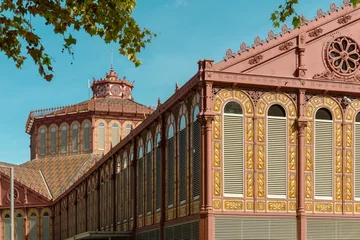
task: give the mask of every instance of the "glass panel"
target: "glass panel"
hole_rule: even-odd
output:
[[[126,132],[125,135],[126,133],[125,137],[126,136],[131,132],[132,126],[131,124],[127,124],[126,127]]]
[[[242,114],[242,109],[240,105],[236,102],[232,102],[234,101],[230,102],[226,104],[224,109],[224,113],[237,114]]]
[[[360,122],[360,114],[359,112],[356,116],[356,122]]]
[[[22,240],[23,238],[23,218],[21,214],[18,214],[16,218],[16,239],[18,240]]]
[[[168,140],[168,149],[167,153],[168,157],[167,161],[168,165],[167,176],[168,181],[167,185],[168,199],[168,206],[171,205],[173,205],[174,201],[174,140],[175,139],[171,138],[169,139]]]
[[[66,152],[67,150],[67,130],[66,126],[64,126],[62,127],[61,142],[61,150],[62,152]]]
[[[276,105],[272,105],[269,109],[268,112],[268,116],[281,117],[286,117],[286,113],[283,107],[279,105],[275,104]]]
[[[184,114],[181,118],[180,123],[180,130],[184,129],[186,126],[186,120]]]
[[[168,139],[172,138],[174,134],[173,125],[171,124],[168,129]]]
[[[200,196],[200,153],[201,149],[200,140],[200,125],[198,121],[196,120],[193,124],[193,173],[193,197],[195,198]]]
[[[316,119],[327,120],[332,120],[332,116],[331,112],[327,109],[326,108],[323,108],[319,109],[316,113]]]
[[[50,240],[50,220],[48,215],[45,215],[46,214],[48,213],[45,213],[44,216],[43,217],[42,228],[43,240]]]
[[[45,154],[45,129],[41,129],[40,132],[40,154],[43,155]]]
[[[36,224],[37,226],[36,219],[38,217],[34,216],[30,216],[30,240],[37,240],[37,229],[35,228],[37,228]]]
[[[105,138],[104,133],[105,135],[104,129],[105,131],[104,126],[104,124],[102,123],[100,123],[98,127],[98,149],[100,150],[104,150],[105,146]]]
[[[56,128],[52,128],[51,131],[51,153],[54,153],[52,154],[56,153]]]
[[[72,134],[73,140],[72,138],[73,151],[76,151],[74,152],[78,151],[78,126],[76,125],[73,126]]]
[[[194,110],[193,118],[193,122],[195,122],[197,119],[197,117],[199,113],[199,108],[197,105]]]
[[[10,216],[8,215],[6,215],[4,219],[4,239],[10,239]]]
[[[118,132],[118,126],[117,124],[113,124],[112,129],[112,147],[116,146],[117,145],[119,141]]]
[[[84,150],[89,150],[89,124],[86,123],[84,126]]]

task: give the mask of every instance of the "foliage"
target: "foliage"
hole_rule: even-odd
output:
[[[273,23],[274,28],[275,27],[279,27],[280,26],[280,22],[284,22],[288,19],[292,19],[292,24],[295,28],[299,26],[300,24],[300,16],[296,11],[294,7],[299,3],[299,0],[285,0],[284,4],[278,6],[278,9],[274,11],[271,15],[270,19]],[[357,3],[360,3],[360,0],[350,0],[350,2],[355,8]]]
[[[37,17],[45,20],[45,24],[53,27],[54,34],[59,34],[63,36],[64,42],[62,51],[66,50],[72,55],[74,54],[72,48],[78,41],[71,35],[70,31],[79,31],[83,30],[91,36],[98,36],[103,39],[105,43],[109,43],[113,42],[119,44],[119,53],[126,56],[137,66],[142,65],[137,55],[156,35],[146,28],[142,29],[131,15],[136,5],[136,0],[29,0],[4,0],[0,2],[0,50],[15,62],[17,68],[21,68],[24,62],[27,58],[26,53],[30,56],[38,67],[38,71],[43,78],[50,82],[53,77],[52,59],[46,52],[45,46],[41,43],[41,38],[36,32],[35,26],[32,25],[31,17]]]

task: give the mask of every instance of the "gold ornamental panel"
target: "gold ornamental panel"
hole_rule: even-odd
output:
[[[281,212],[285,212],[286,210],[286,205],[287,205],[286,201],[268,201],[267,205],[268,211]]]
[[[305,154],[306,162],[306,166],[305,170],[311,172],[313,169],[312,163],[313,159],[312,151],[312,147],[307,146],[306,148],[305,146]]]
[[[289,149],[289,171],[295,171],[296,169],[296,148],[295,146],[291,146],[287,149]]]
[[[288,211],[291,212],[295,212],[296,210],[296,202],[290,202],[292,201],[288,202]]]
[[[148,215],[150,216],[146,216],[146,225],[151,225],[152,223],[152,215]]]
[[[360,204],[356,203],[355,202],[355,206],[354,210],[355,208],[355,213],[360,213]]]
[[[214,195],[216,196],[220,196],[221,194],[221,172],[217,171],[215,171],[214,174]]]
[[[321,202],[316,202],[315,205],[315,212],[328,213],[332,213],[333,211],[333,203]]]
[[[218,97],[216,97],[213,104],[213,111],[219,113],[221,113],[222,100]]]
[[[353,126],[351,124],[347,124],[346,127],[346,147],[350,147],[349,148],[353,146],[353,140],[352,142],[353,136],[353,128],[352,130]]]
[[[220,140],[221,138],[221,117],[219,116],[215,116],[215,119],[213,123],[213,138],[216,139]]]
[[[306,202],[305,205],[305,211],[308,212],[312,212],[313,210],[313,208],[312,210],[313,206],[311,202]]]
[[[257,133],[257,138],[258,142],[264,142],[265,140],[265,119],[261,118],[260,118],[258,119],[257,120],[257,128],[258,132]]]
[[[335,152],[336,164],[335,169],[336,167],[335,172],[338,173],[342,173],[342,150],[340,149],[336,149]]]
[[[213,208],[216,210],[221,210],[221,204],[222,206],[221,200],[216,199],[214,200],[213,201]]]
[[[292,199],[296,198],[296,175],[294,174],[290,174],[289,177],[289,195],[288,197]]]
[[[262,99],[260,99],[259,103],[258,101],[257,114],[259,116],[265,116],[265,111],[266,105]]]
[[[245,109],[245,113],[248,115],[252,115],[254,113],[253,106],[253,105],[250,99],[247,99],[244,103]]]
[[[186,215],[187,205],[185,204],[181,206],[180,207],[179,211],[180,217],[182,217]]]
[[[341,147],[342,145],[342,127],[340,123],[336,123],[335,130],[336,128],[335,132],[336,130],[336,147]]]
[[[265,195],[265,174],[263,173],[258,173],[257,184],[258,190],[257,188],[258,196],[259,197],[263,198]]]
[[[306,144],[307,144],[311,145],[313,140],[312,141],[312,137],[313,123],[312,122],[308,122],[307,125],[306,129],[305,127],[306,132],[305,130],[306,136]]]
[[[348,213],[352,213],[353,211],[353,204],[351,203],[346,203],[345,206],[345,212]]]
[[[249,142],[253,142],[253,119],[251,117],[247,117],[246,120],[246,141]]]
[[[352,121],[354,118],[355,111],[354,110],[352,107],[349,107],[347,111],[346,118],[346,120],[352,122]]]
[[[254,158],[253,145],[247,144],[246,147],[246,169],[251,170],[255,167],[253,167],[254,163]]]
[[[257,211],[265,211],[265,201],[257,201],[256,203]]]
[[[290,101],[291,102],[288,106],[289,117],[296,117],[296,109],[293,103]]]
[[[167,220],[172,220],[174,217],[174,213],[173,209],[171,209],[167,211]]]
[[[352,165],[353,161],[352,150],[346,150],[346,170],[345,168],[346,173],[350,173],[348,174],[352,173],[352,167],[353,163]]]
[[[255,210],[254,209],[254,202],[252,201],[246,201],[246,210],[251,211]]]
[[[335,212],[337,213],[341,213],[342,211],[342,204],[340,203],[336,203],[335,206]]]
[[[256,146],[257,150],[257,170],[265,170],[265,146],[263,145],[258,145]]]
[[[311,175],[306,175],[306,198],[311,199],[312,197],[312,180]]]
[[[348,176],[346,178],[346,200],[352,200],[352,177]]]
[[[337,200],[341,200],[342,198],[342,177],[340,176],[336,176],[335,189],[336,194],[335,199]]]
[[[246,97],[247,99],[247,95],[243,92],[238,90],[235,90],[234,93],[234,97],[240,101],[241,102],[243,102]]]
[[[160,221],[160,217],[161,217],[160,213],[161,212],[155,214],[155,223],[159,223]]]
[[[193,202],[192,203],[191,205],[192,209],[192,213],[198,213],[200,209],[200,201],[198,200]]]
[[[230,98],[231,96],[232,98],[232,91],[231,91],[224,89],[220,92],[220,94],[224,100],[226,100]]]
[[[297,132],[295,124],[296,124],[294,120],[289,120],[288,131],[289,129],[289,144],[296,144],[296,132]]]
[[[219,142],[214,142],[214,167],[221,167],[221,143]]]
[[[276,100],[276,95],[272,93],[266,93],[268,94],[264,94],[263,98],[269,103],[270,103]],[[279,95],[282,96],[284,95]]]
[[[342,121],[342,111],[339,106],[336,106],[335,110],[334,111],[335,115],[335,119],[340,121],[341,119]]]
[[[253,197],[253,182],[254,184],[253,177],[253,173],[246,173],[246,196],[249,197]]]
[[[240,201],[231,200],[233,201],[228,200],[225,200],[224,202],[224,206],[225,210],[237,211],[242,210],[243,210],[243,201],[240,200]]]
[[[313,115],[315,110],[315,107],[310,103],[309,102],[306,108],[306,117],[309,119],[313,119]]]

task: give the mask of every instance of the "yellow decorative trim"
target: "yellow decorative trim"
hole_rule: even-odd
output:
[[[296,176],[295,174],[291,174],[289,177],[289,198],[294,199],[292,198],[296,198]]]
[[[312,122],[308,122],[306,129],[306,144],[310,144],[308,145],[312,144],[312,128],[313,130],[312,125],[313,125]]]
[[[308,106],[306,108],[306,117],[309,119],[313,119],[313,114],[315,109],[312,105],[308,104]]]
[[[254,210],[254,202],[252,201],[246,201],[246,210],[254,211],[252,210]]]
[[[258,152],[257,150],[257,169],[260,170],[265,170],[265,146],[263,145],[258,145],[257,148]]]
[[[222,112],[221,111],[222,100],[217,96],[214,101],[213,107],[213,111],[218,113]]]
[[[341,147],[342,145],[342,128],[340,123],[337,123],[335,129],[336,127],[336,147]]]
[[[214,195],[216,196],[220,196],[221,194],[221,172],[217,171],[215,172],[214,173]]]
[[[297,130],[295,129],[297,129],[295,125],[295,121],[293,120],[289,120],[289,143],[292,144],[296,144],[296,134]]]
[[[249,170],[253,169],[254,162],[253,158],[254,154],[253,149],[253,145],[246,145],[247,147],[246,146],[247,151],[246,152],[246,168]]]
[[[257,206],[257,211],[265,211],[265,201],[257,201],[256,208]]]
[[[353,211],[353,204],[351,203],[346,203],[345,206],[345,212],[350,213],[354,212]]]
[[[186,213],[187,207],[184,203],[184,205],[180,206],[180,211],[179,209],[180,217],[182,217],[186,215]]]
[[[222,203],[221,205],[221,200],[213,200],[213,208],[216,210],[221,210],[221,207]]]
[[[225,210],[232,210],[234,211],[243,210],[243,201],[231,201],[225,200],[224,202]]]
[[[336,191],[336,197],[335,195],[336,200],[341,200],[342,196],[342,181],[341,176],[336,176],[336,183],[335,187]]]
[[[250,99],[246,99],[248,100],[245,100],[244,104],[245,108],[246,111],[245,111],[247,115],[252,115],[254,111],[253,110],[253,105]]]
[[[355,211],[356,213],[360,213],[360,204],[355,204]]]
[[[225,89],[223,89],[220,93],[220,94],[224,100],[225,100],[231,97],[232,93],[232,92]]]
[[[296,170],[296,148],[295,146],[291,146],[290,148],[289,146],[289,170],[292,171]]]
[[[288,211],[291,212],[295,212],[296,210],[296,202],[289,202],[288,205]]]
[[[258,142],[264,142],[265,140],[265,119],[259,118],[257,121],[258,126],[257,127],[258,131],[257,138]]]
[[[219,142],[214,142],[214,167],[221,167],[221,143]]]
[[[315,205],[315,212],[330,213],[334,212],[333,211],[333,203],[316,202]]]
[[[266,105],[262,99],[260,99],[259,103],[258,101],[257,115],[260,116],[264,116],[265,114],[265,109]]]
[[[220,141],[221,137],[221,118],[220,116],[216,116],[214,121],[213,124],[213,138],[215,139],[219,139]]]
[[[258,184],[257,182],[258,188],[258,197],[264,197],[265,195],[265,178],[264,173],[258,173]]]
[[[235,90],[234,93],[234,97],[240,101],[242,101],[240,102],[244,101],[245,98],[248,98],[246,94],[245,93],[241,91]]]
[[[198,213],[200,209],[200,202],[198,201],[194,201],[192,204],[192,213]]]
[[[305,154],[306,162],[306,166],[305,170],[307,171],[311,171],[313,170],[312,163],[312,148],[310,147],[305,147]]]
[[[253,141],[253,119],[249,117],[247,117],[246,120],[246,141],[251,142]]]
[[[335,212],[340,213],[342,212],[342,204],[337,204],[339,203],[335,204]]]
[[[346,150],[346,170],[345,168],[346,173],[352,173],[352,163],[353,159],[352,154],[352,150]]]
[[[253,173],[246,173],[246,191],[247,189],[246,193],[247,191],[246,196],[249,197],[253,197]]]
[[[352,200],[352,177],[346,177],[346,200]]]
[[[277,212],[282,211],[282,212],[286,211],[286,205],[287,205],[285,201],[269,201],[267,205],[268,206],[268,210],[271,211],[275,211]]]
[[[306,175],[306,198],[307,198],[311,199],[312,197],[312,180],[311,175]]]
[[[342,171],[342,150],[340,149],[336,149],[335,157],[336,159],[336,173],[341,173]]]
[[[305,205],[305,211],[308,212],[312,212],[313,211],[312,207],[312,203],[310,202],[306,202]]]

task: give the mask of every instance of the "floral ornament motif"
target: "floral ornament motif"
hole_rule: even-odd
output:
[[[264,41],[261,40],[259,36],[257,36],[254,40],[254,44],[252,45],[253,47],[254,48],[258,46],[259,46],[263,45]]]
[[[235,52],[234,54],[230,48],[229,47],[226,51],[226,57],[225,55],[224,60],[230,59],[231,58],[235,56]]]
[[[347,37],[339,37],[329,44],[327,51],[327,60],[329,65],[331,69],[339,74],[344,75],[349,75],[354,73],[358,69],[360,57],[359,52],[359,47],[357,43],[351,39]]]
[[[249,51],[250,48],[243,42],[242,44],[241,42],[240,48],[238,52],[238,54],[242,54],[241,53]]]
[[[326,79],[330,80],[334,78],[334,73],[330,71],[327,70],[319,74],[315,74],[313,77],[313,79]]]
[[[249,64],[252,65],[260,63],[263,58],[263,56],[261,55],[257,55],[249,59]]]
[[[347,16],[340,17],[337,22],[339,23],[337,24],[344,24],[348,23],[351,19],[352,17],[349,15],[345,15]]]
[[[279,46],[279,50],[282,51],[286,51],[290,49],[293,45],[293,42],[289,41],[290,42],[286,42]]]
[[[289,29],[285,23],[282,27],[282,30],[280,34],[283,35],[290,32],[291,31],[290,27]]]
[[[306,17],[302,14],[300,17],[300,26],[307,25],[310,21],[306,19]]]
[[[343,0],[343,3],[342,8],[346,7],[351,5],[350,0]]]
[[[314,31],[309,32],[309,37],[318,37],[321,33],[322,35],[323,29],[321,28],[317,28],[313,30]]]
[[[268,39],[267,37],[266,41],[269,41],[277,38],[278,36],[275,34],[274,34],[273,30],[270,30],[268,33]]]
[[[338,8],[335,3],[331,3],[330,6],[330,10],[327,12],[330,14],[334,12],[337,12],[339,10],[339,6]]]
[[[326,16],[326,13],[320,8],[319,10],[318,8],[317,15],[318,16],[315,16],[316,21],[317,20]]]

